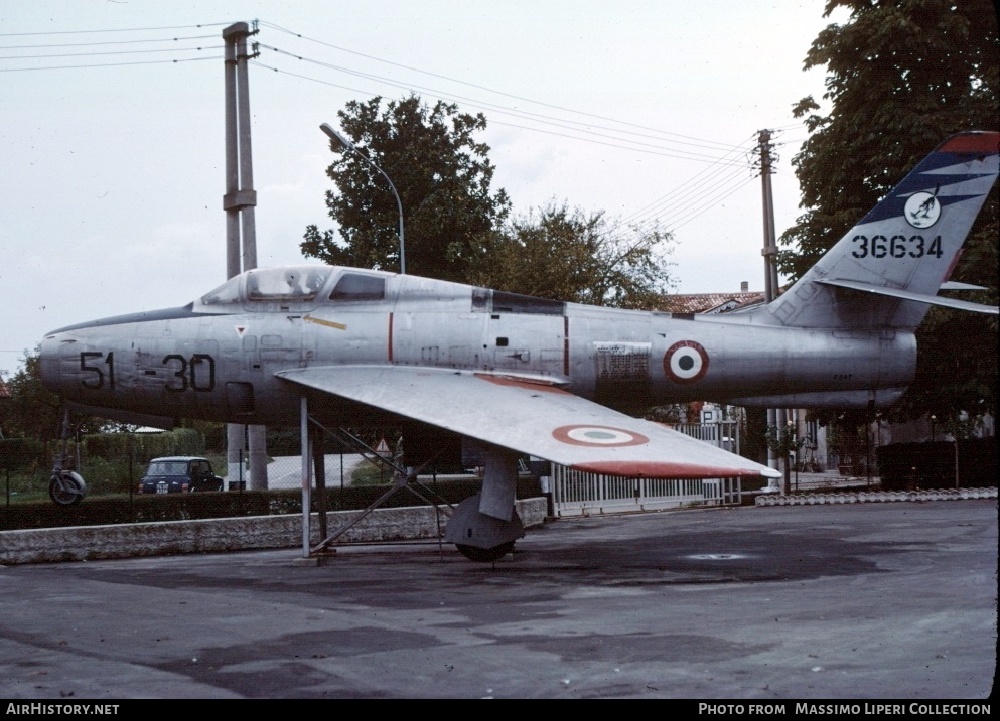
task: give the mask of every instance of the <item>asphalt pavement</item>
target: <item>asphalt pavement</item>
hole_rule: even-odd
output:
[[[987,699],[992,692],[997,654],[997,500],[944,502],[733,508],[563,519],[529,531],[514,553],[493,564],[476,564],[433,542],[342,548],[319,564],[284,550],[0,567],[0,699],[125,700],[129,699],[346,698],[672,698],[717,700],[852,699]]]

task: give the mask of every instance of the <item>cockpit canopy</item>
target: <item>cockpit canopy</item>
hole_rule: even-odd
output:
[[[317,301],[381,300],[385,297],[386,274],[380,272],[364,271],[326,266],[292,266],[275,268],[255,269],[233,278],[201,298],[200,302],[205,305],[266,302],[297,305]],[[334,274],[338,277],[327,297],[322,296],[323,291]]]
[[[246,274],[246,288],[248,300],[277,300],[300,301],[314,299],[325,284],[332,269],[327,267],[293,267],[289,268],[276,268],[252,270]]]

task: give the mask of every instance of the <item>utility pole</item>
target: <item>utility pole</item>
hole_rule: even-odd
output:
[[[758,134],[758,151],[760,155],[760,165],[762,184],[762,195],[764,246],[762,252],[765,262],[765,302],[770,302],[777,296],[778,286],[776,263],[777,249],[775,236],[773,202],[771,187],[772,159],[771,131],[762,129]]]
[[[766,129],[758,132],[758,150],[760,157],[760,171],[762,182],[763,234],[763,250],[765,278],[765,302],[769,303],[778,295],[778,284],[776,263],[777,249],[776,243],[771,179],[773,158],[772,154],[771,131]],[[782,409],[767,409],[767,422],[768,430],[773,431],[776,440],[781,439],[786,431],[786,411]],[[777,469],[785,470],[788,458],[778,458],[770,444],[768,444],[768,466]],[[782,494],[790,492],[787,486],[788,472],[785,472],[786,481],[782,487]]]
[[[257,33],[256,22],[252,31],[247,23],[239,22],[225,28],[222,34],[226,43],[225,60],[226,146],[226,192],[223,205],[227,215],[227,278],[231,278],[243,272],[257,267],[255,223],[256,192],[253,187],[250,114],[249,109],[248,59],[257,55],[256,48],[251,56],[247,51],[247,37]],[[266,428],[260,425],[228,424],[228,458],[230,483],[238,477],[245,437],[249,435],[250,475],[250,488],[254,490],[267,490]]]

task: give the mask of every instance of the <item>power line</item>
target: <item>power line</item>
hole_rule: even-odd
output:
[[[717,205],[722,201],[749,184],[754,181],[752,177],[747,177],[733,185],[721,189],[718,193],[707,199],[706,203],[688,208],[669,218],[676,218],[673,222],[663,221],[670,226],[671,231],[677,230]]]
[[[264,25],[320,45],[491,93],[591,118],[598,118],[622,127],[595,126],[591,123],[553,117],[497,105],[466,97],[445,93],[429,88],[400,83],[388,78],[361,72],[304,56],[269,45],[263,46],[277,53],[286,55],[336,71],[375,81],[405,90],[430,93],[453,102],[459,100],[478,108],[561,129],[568,132],[558,132],[530,126],[494,121],[498,124],[625,149],[681,159],[722,162],[718,156],[681,148],[659,145],[660,141],[683,146],[732,150],[732,146],[712,141],[705,141],[691,137],[581,112],[490,89],[484,86],[466,82],[355,51],[302,35],[265,21]],[[215,23],[190,26],[166,26],[139,28],[124,28],[34,33],[7,33],[2,36],[65,35],[169,30],[225,24]],[[46,58],[165,52],[161,49],[134,49],[130,50],[74,53],[50,53],[0,57],[0,60],[42,59]],[[140,60],[131,62],[67,64],[4,69],[0,72],[143,64]],[[326,82],[293,73],[285,73],[311,82]],[[177,49],[183,52],[202,52],[204,47]],[[122,44],[148,42],[143,40],[109,41]],[[642,133],[623,128],[638,128],[655,134]],[[169,42],[177,39],[158,38],[150,41]],[[276,72],[281,72],[278,68],[257,63]],[[360,92],[343,86],[327,83],[335,87]],[[72,43],[76,46],[102,43]],[[49,44],[55,47],[71,45]]]
[[[714,164],[704,169],[683,184],[676,187],[668,193],[644,207],[634,213],[630,218],[635,218],[647,214],[654,209],[668,208],[675,205],[717,178],[724,173],[731,174],[739,172],[736,168],[745,168],[745,164],[739,164],[728,162],[720,167],[714,167],[720,164]],[[749,152],[750,148],[745,143],[737,149],[743,154]]]
[[[401,84],[389,79],[348,70],[334,66],[330,69],[340,70],[348,74],[381,83],[412,92],[416,89],[420,89],[437,98],[454,102],[458,100],[470,107],[555,126],[604,139],[598,140],[577,135],[493,120],[490,124],[506,126],[613,147],[680,159],[719,162],[719,156],[711,156],[681,149],[668,148],[650,143],[608,135],[584,128],[570,127],[562,123],[571,121],[560,121],[518,111],[460,96],[455,96],[419,86]],[[278,73],[356,93],[371,94],[371,91],[364,91],[297,73],[293,73],[254,60],[254,64]]]
[[[647,232],[653,227],[661,223],[669,226],[671,232],[697,217],[739,189],[743,184],[720,195],[711,196],[711,204],[701,206],[700,212],[692,212],[693,204],[712,194],[730,187],[733,180],[738,178],[739,171],[732,165],[717,166],[714,164],[701,171],[688,181],[677,186],[668,193],[623,219],[612,228],[612,232]],[[738,149],[744,153],[749,152],[746,142],[754,136],[750,136]],[[677,217],[685,221],[679,224],[670,222]],[[664,216],[664,212],[672,208],[674,209]],[[750,180],[748,175],[746,182]]]
[[[648,228],[658,224],[666,224],[673,230],[686,224],[750,182],[742,173],[748,164],[739,158],[748,152],[746,141],[736,146],[712,140],[706,140],[539,101],[453,78],[311,38],[267,22],[259,22],[264,26],[325,47],[473,89],[585,119],[579,120],[502,105],[357,70],[270,45],[254,44],[277,54],[300,60],[324,69],[408,91],[424,93],[448,102],[459,102],[492,115],[508,116],[528,125],[491,119],[491,124],[652,155],[709,163],[707,167],[685,182],[617,223],[611,230]],[[106,50],[94,52],[39,53],[16,56],[0,56],[0,60],[13,60],[179,52],[201,52],[223,47],[214,45],[201,47]],[[214,37],[210,34],[161,38],[0,46],[0,50],[85,47],[134,44],[165,43]],[[55,36],[107,33],[159,31],[222,26],[230,22],[192,25],[21,33],[0,33],[0,37]],[[220,58],[203,56],[156,60],[140,60],[103,63],[84,63],[0,69],[4,72],[172,63]],[[253,60],[256,65],[277,73],[359,94],[374,94],[321,79],[290,72]],[[802,128],[803,123],[783,127]],[[710,155],[702,150],[719,151]]]
[[[749,167],[745,160],[736,161],[732,156],[744,155],[750,151],[745,141],[739,146],[725,145],[729,152],[721,156],[708,156],[684,150],[674,150],[667,152],[657,146],[625,138],[604,135],[595,131],[564,125],[582,125],[573,121],[550,120],[538,114],[514,110],[464,97],[458,98],[470,105],[532,121],[561,127],[576,134],[514,124],[491,119],[490,124],[510,127],[639,152],[681,159],[711,161],[711,173],[696,182],[678,186],[681,190],[663,197],[646,207],[657,209],[658,215],[629,226],[629,231],[624,228],[625,223],[618,223],[609,230],[613,234],[621,228],[618,238],[622,239],[630,231],[640,232],[654,224],[662,223],[669,226],[671,232],[689,223],[750,183],[753,176],[739,174],[739,170],[745,170]],[[415,86],[401,84],[388,78],[351,70],[338,65],[312,59],[268,45],[258,44],[262,47],[339,72],[412,91]],[[357,92],[361,91],[312,77],[284,71],[276,67],[257,62],[262,67],[301,79]],[[431,89],[419,88],[440,98],[454,101],[456,97]],[[582,137],[579,133],[608,138],[616,142],[588,137]],[[663,210],[674,208],[664,216]],[[631,131],[621,131],[627,134],[639,134]],[[639,211],[635,216],[641,216],[644,211]],[[652,211],[644,209],[647,216]],[[707,171],[701,171],[695,179]],[[635,147],[643,144],[650,147]],[[716,179],[725,173],[721,180]]]
[[[599,129],[628,134],[649,139],[659,139],[665,142],[715,149],[731,149],[732,146],[717,143],[707,144],[703,142],[688,142],[672,140],[634,131],[618,129],[600,125],[596,126],[589,122],[574,121],[506,107],[463,96],[443,93],[437,90],[413,84],[401,85],[395,81],[385,77],[352,70],[342,66],[302,56],[274,46],[258,43],[258,46],[288,56],[347,74],[392,85],[407,90],[417,89],[441,97],[455,99],[474,104],[478,107],[495,110],[527,119],[563,126],[566,124],[584,127],[579,128],[581,132],[595,132],[589,129],[595,127]],[[652,131],[664,135],[677,135],[660,131]],[[588,115],[584,113],[576,113],[580,115]]]
[[[23,45],[12,45],[0,46],[0,50],[17,49],[27,49],[57,47],[81,47],[86,46],[130,44],[164,42],[176,42],[182,40],[217,38],[216,34],[210,35],[199,35],[179,36],[167,38],[155,38],[135,40],[114,40],[74,43],[54,43]]]
[[[0,60],[23,59],[39,59],[61,57],[71,57],[109,55],[140,54],[172,52],[181,52],[211,50],[224,48],[224,45],[214,45],[214,46],[179,48],[161,48],[138,50],[139,49],[128,50],[108,51],[65,53],[53,53],[10,56],[0,56]]]
[[[43,70],[88,68],[153,64],[175,63],[204,60],[216,60],[223,59],[222,55],[217,56],[212,56],[185,58],[141,61],[126,61],[107,63],[98,63],[43,66],[20,68],[0,68],[0,72],[23,72]]]
[[[144,27],[140,28],[114,28],[83,30],[57,31],[26,32],[10,33],[0,33],[0,37],[19,37],[49,35],[87,34],[92,33],[131,32],[170,30],[210,27],[228,25],[228,22],[175,26]]]
[[[285,55],[332,70],[411,91],[419,90],[453,102],[457,98],[474,107],[512,116],[524,121],[548,125],[548,129],[500,121],[491,118],[490,123],[623,149],[681,159],[710,161],[711,165],[671,193],[651,203],[630,216],[636,228],[662,223],[674,230],[690,222],[750,183],[754,176],[744,172],[748,167],[747,161],[733,156],[744,156],[751,151],[745,141],[736,146],[684,136],[541,102],[449,77],[321,41],[262,21],[261,26],[273,28],[330,48],[494,94],[589,118],[597,118],[620,127],[593,124],[505,107],[412,84],[402,84],[395,80],[315,59],[275,46],[261,45],[275,53]],[[699,147],[724,149],[729,151],[721,156],[710,156],[687,149],[667,148],[635,138]],[[657,135],[650,135],[626,129],[620,126],[643,129]],[[662,135],[684,138],[694,142],[670,140]],[[294,75],[301,79],[317,82],[316,78]],[[626,224],[626,219],[613,227],[612,232]],[[786,127],[799,128],[801,122]],[[271,66],[273,72],[282,72],[278,68]],[[553,126],[567,132],[551,130]]]
[[[707,143],[728,150],[731,146],[714,141],[706,140],[618,120],[608,117],[571,109],[492,89],[478,84],[470,83],[443,75],[422,70],[418,68],[388,60],[376,56],[355,51],[312,38],[264,21],[260,21],[260,25],[272,28],[321,45],[398,67],[418,73],[499,95],[549,108],[611,122],[631,127],[695,141],[703,144]]]

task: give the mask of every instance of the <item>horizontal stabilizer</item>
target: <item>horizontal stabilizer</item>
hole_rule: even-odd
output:
[[[940,287],[941,290],[968,291],[987,290],[987,287],[955,281],[947,281],[942,283]]]
[[[912,292],[900,289],[872,285],[858,281],[835,279],[816,279],[816,283],[858,291],[865,292],[951,308],[995,315],[1000,314],[1000,307],[982,304],[934,295]]]

